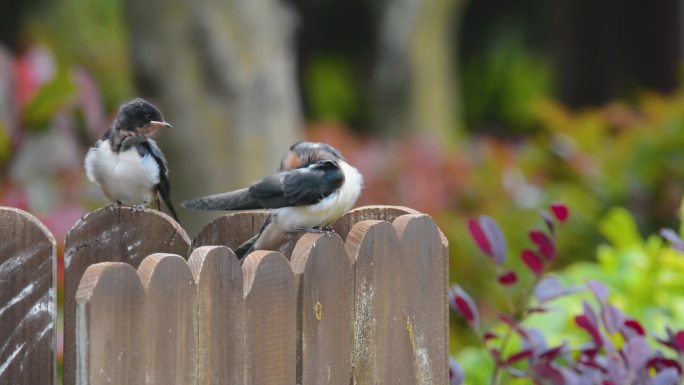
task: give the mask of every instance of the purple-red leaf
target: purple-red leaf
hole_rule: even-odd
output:
[[[549,276],[544,278],[535,286],[534,290],[534,294],[537,299],[540,303],[543,303],[568,294],[574,291],[576,289],[568,289],[564,287],[557,278]]]
[[[550,213],[544,210],[540,210],[539,214],[540,216],[543,220],[549,231],[552,235],[555,234],[555,228],[553,218]]]
[[[596,297],[598,301],[602,304],[606,303],[608,295],[608,290],[606,286],[602,283],[598,281],[594,280],[590,280],[587,284],[587,286]]]
[[[614,306],[610,304],[607,304],[601,307],[601,316],[602,320],[607,332],[611,334],[617,333],[621,328],[624,323],[624,316],[622,312]]]
[[[556,252],[554,244],[551,240],[543,231],[534,230],[529,232],[529,237],[531,241],[537,245],[538,250],[540,254],[544,256],[547,260],[552,261],[556,258]]]
[[[673,248],[681,252],[684,252],[684,242],[679,235],[674,231],[668,228],[660,229],[660,234],[664,239],[668,240]]]
[[[677,349],[680,353],[684,353],[684,330],[680,330],[682,331],[679,331],[674,335],[673,342]]]
[[[652,379],[651,385],[679,385],[681,382],[680,375],[676,368],[666,368],[657,373],[657,375]]]
[[[498,318],[503,322],[510,326],[515,332],[525,339],[527,339],[528,335],[526,331],[518,324],[518,322],[508,315],[506,314],[499,314]]]
[[[532,370],[537,377],[547,380],[546,384],[547,383],[563,385],[564,383],[564,378],[561,372],[557,369],[549,362],[542,362],[533,366]]]
[[[471,235],[477,244],[480,249],[489,256],[493,256],[492,249],[490,244],[485,233],[482,228],[479,222],[474,219],[470,219],[468,222],[469,232],[470,230]]]
[[[454,285],[449,291],[450,304],[471,326],[474,330],[479,328],[479,313],[473,299],[458,285]]]
[[[629,329],[635,332],[640,336],[644,336],[645,335],[645,331],[641,324],[637,321],[632,319],[626,319],[624,322],[624,326]]]
[[[502,285],[506,286],[514,284],[517,282],[517,276],[515,272],[513,271],[507,271],[497,276],[497,281]]]
[[[492,218],[484,215],[480,217],[480,226],[486,237],[490,246],[491,254],[496,264],[501,265],[505,261],[507,250],[506,241],[501,230],[497,224]]]
[[[682,369],[680,365],[676,360],[663,357],[654,357],[647,362],[647,367],[650,368],[655,369],[659,371],[668,368],[673,368],[678,371],[681,376],[682,372]]]
[[[643,367],[650,358],[651,350],[649,345],[645,338],[641,337],[635,337],[627,341],[623,349],[626,359],[628,365],[636,371],[642,369]]]
[[[462,368],[455,358],[449,356],[449,385],[459,385],[463,383],[464,377],[464,373]]]
[[[486,332],[483,337],[484,341],[486,342],[490,340],[497,339],[499,338],[499,335],[495,334],[497,333],[490,332]]]
[[[583,314],[575,317],[575,321],[578,326],[586,330],[591,336],[596,346],[602,346],[602,339],[599,331],[595,323],[592,323],[587,315]]]
[[[569,212],[568,207],[561,203],[554,203],[550,205],[550,208],[556,218],[561,222],[565,222],[569,216]]]
[[[537,276],[541,274],[543,270],[543,263],[541,259],[532,251],[528,249],[524,249],[520,257],[530,270]]]
[[[517,362],[530,357],[532,356],[533,352],[530,348],[525,350],[521,351],[512,355],[506,360],[505,365],[507,366],[515,364]]]
[[[539,359],[545,360],[548,361],[552,361],[564,350],[566,346],[565,343],[562,344],[556,347],[550,348],[546,350],[539,355]]]

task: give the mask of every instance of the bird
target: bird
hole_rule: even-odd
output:
[[[178,217],[170,198],[171,188],[168,163],[163,153],[151,137],[161,128],[168,128],[172,126],[165,121],[161,112],[149,102],[141,98],[137,98],[120,106],[119,110],[108,131],[88,151],[85,157],[84,165],[88,179],[99,186],[102,191],[112,202],[106,207],[113,209],[122,205],[132,206],[135,211],[139,211],[156,201],[157,210],[161,210],[159,200],[163,200],[174,219],[178,222]]]
[[[180,204],[186,208],[198,210],[238,210],[269,209],[269,215],[257,234],[233,250],[241,261],[253,250],[275,250],[287,240],[291,234],[301,231],[321,232],[328,233],[332,232],[330,225],[352,207],[360,195],[363,185],[363,178],[360,172],[348,162],[338,150],[325,143],[303,141],[293,144],[282,158],[277,172],[238,190],[186,200]]]

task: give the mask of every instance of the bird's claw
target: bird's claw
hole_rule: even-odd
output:
[[[143,204],[139,204],[131,207],[133,213],[138,213],[143,212],[146,206]]]
[[[104,208],[109,211],[114,211],[120,209],[121,205],[121,202],[117,201],[113,201]]]
[[[328,236],[331,236],[335,234],[335,229],[331,226],[323,226],[325,227],[318,226],[314,226],[312,227],[301,227],[297,230],[311,233],[324,234]]]

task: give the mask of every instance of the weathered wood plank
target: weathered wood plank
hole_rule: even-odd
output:
[[[298,357],[302,357],[298,363],[297,383],[304,385],[349,385],[351,380],[352,305],[353,279],[351,262],[345,251],[343,242],[338,235],[329,236],[320,234],[305,234],[298,242],[293,252],[291,262],[298,288],[298,329],[301,333],[298,337]]]
[[[286,258],[278,252],[256,251],[248,255],[242,267],[246,309],[246,338],[248,342],[246,348],[246,385],[294,385],[296,373],[296,290],[293,273]]]
[[[55,279],[56,269],[55,240],[47,228],[31,215],[19,209],[0,207],[0,326],[0,384],[52,384],[55,379],[55,348],[56,344],[55,323]]]
[[[352,353],[353,375],[353,384],[363,385],[368,384],[406,384],[410,374],[406,368],[410,363],[403,360],[401,352],[397,352],[394,342],[400,335],[405,322],[401,317],[401,309],[399,305],[402,300],[398,294],[398,288],[401,282],[401,273],[399,269],[399,241],[392,225],[384,221],[362,221],[353,226],[347,238],[345,245],[347,253],[354,262],[354,308]]]
[[[245,308],[243,294],[242,272],[239,261],[231,250],[224,246],[203,246],[194,250],[187,262],[197,285],[199,334],[198,345],[198,385],[244,385],[244,334],[245,329],[244,318]]]
[[[441,235],[438,228],[429,216],[421,214],[399,216],[393,223],[400,241],[400,261],[401,283],[397,297],[402,298],[400,305],[403,313],[402,317],[405,327],[401,336],[394,341],[397,351],[405,354],[401,362],[410,362],[410,383],[420,385],[439,385],[448,383],[447,331],[448,309],[444,306],[447,302],[447,287],[445,283],[448,270],[444,262],[445,254]]]
[[[131,208],[122,207],[114,210],[103,208],[87,214],[77,222],[67,235],[65,242],[65,257],[64,266],[65,272],[64,337],[64,385],[75,385],[75,313],[76,309],[75,294],[82,275],[90,264],[102,262],[125,262],[137,268],[146,255],[158,252],[171,253],[187,256],[190,240],[184,230],[169,216],[156,210],[145,210],[141,212],[133,212]]]
[[[241,244],[249,239],[258,232],[268,216],[268,211],[244,211],[231,213],[217,218],[212,221],[202,228],[193,241],[192,246],[195,248],[202,246],[222,245],[234,249]]]
[[[197,385],[198,376],[197,367],[198,322],[197,317],[197,289],[191,272],[185,260],[178,255],[157,253],[145,258],[138,268],[138,274],[145,289],[145,299],[143,321],[146,341],[145,356],[147,385]]]
[[[407,214],[417,214],[417,211],[407,207],[399,206],[392,206],[373,205],[369,206],[364,206],[356,208],[348,212],[338,219],[333,224],[333,228],[338,235],[345,241],[350,231],[355,224],[362,221],[371,220],[383,220],[391,223],[394,220],[398,217]]]
[[[145,384],[144,346],[145,335],[143,321],[144,289],[134,268],[126,263],[107,262],[93,265],[88,268],[82,278],[76,294],[77,310],[76,320],[77,368],[76,384],[81,385],[104,385],[108,384],[135,385]]]
[[[234,249],[258,233],[269,214],[268,211],[262,210],[256,211],[246,211],[233,213],[217,218],[205,226],[198,234],[193,242],[193,247],[207,246],[212,245],[222,245]],[[278,251],[289,259],[293,249],[302,232],[292,233],[287,241],[276,250],[271,251]]]

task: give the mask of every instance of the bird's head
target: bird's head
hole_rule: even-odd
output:
[[[289,151],[282,158],[279,171],[285,171],[305,167],[311,164],[326,161],[335,161],[344,160],[344,158],[338,150],[328,144],[315,142],[308,142],[305,141],[296,143],[290,147]]]
[[[121,136],[150,136],[154,134],[162,127],[170,127],[171,125],[165,121],[160,111],[150,103],[140,98],[137,98],[126,103],[121,106],[113,125],[114,129],[118,131]]]

